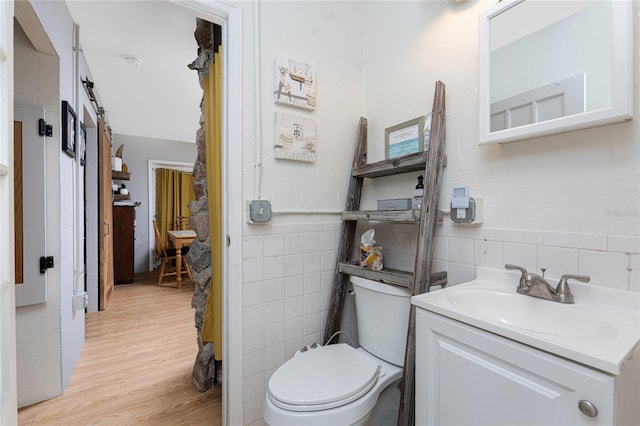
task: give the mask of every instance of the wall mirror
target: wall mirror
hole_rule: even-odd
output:
[[[481,16],[479,26],[479,143],[506,142],[600,125],[631,119],[633,114],[632,41],[632,1],[607,0],[537,1],[533,0],[505,0]]]

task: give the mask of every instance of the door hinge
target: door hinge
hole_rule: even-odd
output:
[[[52,137],[53,135],[53,130],[52,125],[46,123],[44,119],[40,118],[38,123],[39,133],[40,136]]]
[[[40,273],[45,273],[47,269],[55,267],[54,266],[54,258],[53,256],[49,256],[47,257],[43,256],[41,257],[40,258]]]

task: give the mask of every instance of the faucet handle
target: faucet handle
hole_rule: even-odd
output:
[[[528,276],[528,271],[523,267],[517,265],[509,264],[505,264],[505,269],[512,270],[516,270],[520,271],[522,275],[521,276],[518,288],[522,288],[527,287],[526,281]]]
[[[557,287],[555,297],[566,303],[574,303],[574,298],[569,287],[568,280],[574,280],[587,283],[590,281],[590,277],[585,275],[564,274],[561,277]]]

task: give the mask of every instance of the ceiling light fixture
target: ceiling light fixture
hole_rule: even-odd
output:
[[[128,55],[124,55],[123,58],[126,64],[134,68],[138,67],[143,63],[142,59],[138,58],[139,57]]]

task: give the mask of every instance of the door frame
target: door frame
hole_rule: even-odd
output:
[[[222,177],[223,195],[222,205],[223,215],[223,234],[227,243],[222,249],[223,257],[223,279],[222,286],[223,308],[223,338],[226,344],[223,345],[222,424],[228,425],[243,424],[243,406],[242,321],[242,286],[229,283],[242,283],[242,222],[243,214],[242,191],[242,145],[243,112],[242,108],[243,86],[242,82],[243,70],[243,22],[242,18],[243,6],[216,0],[171,0],[173,4],[182,7],[196,16],[222,26],[222,44],[224,48],[223,81]]]

